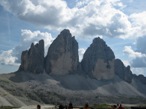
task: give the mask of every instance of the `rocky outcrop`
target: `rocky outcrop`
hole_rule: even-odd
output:
[[[119,76],[119,77],[127,82],[131,83],[132,81],[133,75],[130,69],[130,66],[125,67],[123,63],[120,59],[116,59],[115,62],[115,74]]]
[[[38,44],[34,45],[32,42],[30,49],[22,52],[21,59],[21,64],[18,71],[22,71],[29,72],[36,74],[43,73],[44,71],[48,74],[57,75],[66,75],[72,73],[76,73],[86,75],[90,77],[94,78],[98,80],[104,79],[106,80],[113,79],[115,75],[119,76],[121,79],[129,83],[131,83],[133,79],[134,80],[139,80],[141,83],[146,84],[146,79],[145,77],[141,75],[137,76],[138,75],[133,75],[130,69],[130,66],[125,67],[123,63],[120,59],[115,59],[115,56],[113,52],[110,47],[108,47],[103,39],[99,38],[99,37],[94,39],[91,45],[87,49],[84,55],[82,60],[79,64],[78,49],[78,44],[74,36],[73,38],[69,30],[65,29],[64,29],[53,42],[50,46],[48,50],[47,56],[44,59],[44,41],[40,40]]]
[[[93,40],[93,42],[90,46],[86,51],[81,62],[81,66],[82,70],[83,73],[99,80],[102,79],[112,79],[114,76],[114,62],[115,56],[113,52],[106,44],[102,39],[98,37]]]
[[[44,41],[42,40],[40,40],[39,43],[38,42],[35,46],[32,42],[30,49],[22,52],[21,59],[21,64],[19,68],[19,71],[22,71],[29,72],[37,74],[39,73],[43,73],[44,69]]]
[[[78,52],[78,44],[76,40],[75,41],[75,37],[72,37],[72,36],[69,30],[65,29],[64,29],[53,42],[50,46],[48,50],[47,57],[46,55],[45,62],[45,70],[48,74],[59,75],[63,75],[76,72],[78,65],[79,61]]]

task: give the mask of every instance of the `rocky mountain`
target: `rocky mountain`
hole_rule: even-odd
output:
[[[35,46],[32,42],[30,49],[22,52],[21,59],[21,64],[18,71],[30,72],[36,74],[42,73],[44,70],[44,41],[42,40],[40,40],[39,43],[38,42]]]
[[[91,77],[98,79],[98,80],[103,79],[112,79],[114,76],[115,75],[114,70],[114,64],[115,56],[113,52],[110,47],[108,47],[104,41],[100,38],[99,37],[94,39],[92,44],[87,49],[85,53],[84,54],[83,58],[81,62],[81,68],[85,74],[89,75]]]
[[[117,103],[117,101],[124,103],[146,103],[146,78],[142,75],[134,75],[130,69],[130,66],[125,66],[120,59],[116,59],[114,53],[110,47],[106,43],[103,39],[99,38],[95,38],[92,43],[87,49],[84,54],[83,58],[81,62],[79,62],[78,51],[78,44],[74,36],[73,38],[69,30],[65,29],[60,33],[50,46],[47,54],[44,58],[44,41],[40,40],[38,44],[32,44],[29,50],[23,51],[21,57],[21,64],[18,71],[10,74],[0,75],[0,92],[4,90],[10,95],[9,97],[15,96],[16,102],[15,104],[20,103],[20,105],[34,103],[59,103],[57,102],[63,103],[67,101],[71,101],[79,105],[83,104],[88,101],[90,103],[97,103],[97,101],[100,103]],[[0,93],[0,101],[10,105],[14,104],[5,97],[5,94],[1,95]]]
[[[138,80],[142,83],[145,84],[146,78],[142,76],[137,76],[133,75],[130,69],[130,66],[124,66],[123,62],[119,59],[115,59],[115,57],[114,53],[111,48],[107,45],[105,41],[99,37],[94,39],[93,40],[92,44],[88,47],[84,54],[83,58],[81,62],[79,62],[78,49],[78,43],[75,38],[76,37],[73,37],[68,29],[64,29],[64,30],[60,32],[60,33],[50,46],[48,49],[48,52],[45,58],[44,55],[44,41],[40,40],[38,44],[34,45],[33,42],[29,50],[23,51],[21,57],[21,64],[18,71],[19,72],[23,71],[32,73],[37,74],[45,72],[50,75],[54,75],[58,76],[72,74],[78,74],[99,80],[109,80],[114,79],[116,75],[117,76],[123,80],[131,84],[133,79]]]
[[[79,61],[78,52],[78,44],[76,40],[75,41],[75,37],[72,37],[72,36],[69,30],[65,29],[64,29],[53,42],[50,46],[48,50],[47,57],[46,55],[45,62],[45,69],[48,74],[57,75],[63,75],[76,72],[78,65]]]

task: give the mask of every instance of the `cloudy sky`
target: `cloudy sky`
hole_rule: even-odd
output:
[[[146,19],[146,0],[0,0],[0,73],[6,73],[11,72],[17,70],[20,64],[20,57],[23,50],[29,49],[29,47],[32,42],[37,43],[41,39],[45,39],[45,52],[51,43],[56,37],[64,28],[68,28],[71,32],[76,38],[79,43],[79,55],[81,60],[83,54],[87,47],[91,44],[92,40],[96,37],[100,37],[104,39],[114,52],[116,57],[122,60],[126,66],[130,64],[133,73],[138,74],[144,74],[146,77]]]

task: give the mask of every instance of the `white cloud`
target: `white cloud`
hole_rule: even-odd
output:
[[[146,15],[146,11],[144,11],[140,13],[134,13],[129,16],[129,19],[131,23],[132,27],[132,32],[131,30],[132,34],[130,35],[133,35],[135,37],[140,37],[146,35],[146,20],[145,22]]]
[[[28,49],[30,46],[32,42],[36,43],[40,40],[43,39],[44,41],[45,46],[44,44],[45,48],[45,54],[46,54],[50,45],[54,39],[53,38],[50,33],[46,32],[34,31],[33,32],[30,30],[21,30],[22,42],[20,43],[23,43],[15,48],[21,47],[19,48],[23,49],[21,48],[26,49]]]
[[[132,60],[132,66],[135,67],[139,68],[144,67],[146,67],[146,45],[145,47],[146,40],[146,36],[142,36],[144,37],[140,37],[137,39],[136,46],[136,51],[140,52],[140,53],[144,55],[141,57],[137,57]]]
[[[125,66],[129,66],[130,64],[130,62],[126,60],[122,60],[122,62],[123,62]]]
[[[15,64],[15,60],[17,60],[17,57],[12,56],[13,54],[13,50],[9,50],[7,51],[3,51],[0,55],[0,60],[1,64],[14,65],[20,65],[16,63]]]
[[[89,0],[77,0],[76,3],[76,7],[80,8],[86,5],[91,1]]]
[[[143,23],[145,27],[146,25],[145,19],[146,15],[146,11],[144,11],[140,13],[134,13],[130,15],[130,18],[134,24],[133,25],[137,26],[141,26]]]
[[[132,40],[141,37],[146,36],[146,24],[145,20],[146,16],[146,12],[144,6],[142,9],[144,10],[140,10],[137,7],[138,11],[133,11],[129,9],[133,9],[132,4],[135,6],[139,3],[142,5],[142,3],[146,1],[142,0],[142,2],[133,0],[128,1],[126,0],[76,0],[76,4],[73,8],[69,8],[65,0],[14,0],[16,1],[8,0],[1,0],[0,3],[6,10],[23,20],[40,25],[43,25],[46,29],[46,27],[54,32],[55,31],[62,30],[63,28],[67,28],[71,29],[72,34],[76,36],[77,37],[83,37],[83,39],[87,39],[99,36],[117,37],[124,38],[124,39],[128,38]],[[28,49],[31,42],[35,41],[37,42],[39,38],[43,36],[43,37],[47,43],[51,40],[53,40],[53,38],[47,33],[42,33],[38,31],[33,32],[29,30],[22,30],[22,42],[21,40],[22,46],[21,44],[13,49],[13,51],[16,51],[14,56],[21,54],[17,51],[19,51],[23,49]],[[139,45],[136,50],[133,50],[133,48],[129,46],[124,47],[124,52],[128,54],[132,58],[140,60],[140,57],[143,61],[146,55],[146,51],[145,46],[144,47],[145,41],[144,40],[142,45],[142,39],[138,45],[138,41],[137,43],[137,47]],[[82,51],[80,48],[79,52],[81,52],[80,56],[82,57]],[[125,8],[129,10],[129,12],[126,12]],[[46,49],[48,45],[45,45]],[[134,60],[133,63],[135,63]]]
[[[146,75],[146,67],[142,68],[131,68],[132,72],[137,75],[143,74],[141,75]]]
[[[125,46],[124,51],[126,53],[131,57],[132,57],[132,59],[130,63],[131,63],[132,67],[137,68],[145,68],[146,66],[146,46],[145,45],[146,41],[146,37],[144,35],[143,37],[139,37],[137,40],[136,44],[136,48],[134,51],[133,48],[130,46]]]
[[[83,48],[79,48],[78,53],[79,51],[79,61],[81,61],[86,50]]]
[[[19,65],[21,61],[20,59],[21,55],[21,52],[25,50],[29,49],[30,46],[32,42],[36,43],[40,40],[43,39],[45,43],[45,54],[47,53],[48,49],[48,48],[54,39],[52,37],[50,33],[37,31],[31,32],[33,31],[27,30],[22,30],[21,33],[21,41],[19,45],[18,45],[14,48],[10,50],[4,51],[0,54],[0,59],[1,63],[5,64],[14,65]]]
[[[13,1],[9,0],[2,0],[0,3],[5,9],[14,14],[20,18],[27,21],[38,24],[47,26],[50,30],[51,29],[55,27],[62,29],[63,28],[70,28],[75,30],[79,30],[78,33],[74,33],[75,35],[84,36],[92,36],[92,37],[96,35],[104,35],[112,37],[120,37],[125,38],[125,37],[127,33],[129,29],[130,31],[131,26],[127,15],[123,13],[120,9],[124,7],[124,6],[120,0],[104,0],[106,1],[98,0],[82,0],[78,1],[75,7],[74,8],[70,8],[68,7],[66,2],[62,0],[52,0],[54,1],[48,0],[17,0]]]
[[[137,58],[139,58],[146,57],[146,54],[142,54],[141,52],[137,52],[133,50],[131,46],[125,46],[123,51],[125,52],[123,53],[127,53],[130,57]]]
[[[146,22],[145,24],[146,11],[137,11],[137,13],[134,13],[134,11],[129,14],[127,14],[125,10],[131,3],[133,3],[135,7],[137,2],[133,0],[128,2],[120,0],[76,0],[76,4],[73,8],[69,8],[67,5],[66,1],[62,0],[14,0],[16,1],[8,0],[1,0],[0,3],[6,10],[12,13],[17,16],[23,20],[40,25],[44,25],[45,29],[47,27],[48,29],[53,30],[59,30],[59,31],[65,28],[70,28],[74,35],[75,35],[79,37],[94,37],[102,35],[103,36],[116,37],[125,38],[123,39],[130,38],[136,38],[141,36],[146,35]],[[133,8],[132,6],[129,7]]]
[[[61,25],[70,18],[70,10],[67,6],[66,2],[62,0],[14,0],[16,1],[8,0],[1,0],[0,4],[8,11],[12,13],[20,18],[24,20],[38,24],[45,25],[57,26]]]
[[[129,16],[124,13],[121,9],[122,8],[124,8],[124,6],[120,0],[104,0],[106,1],[98,0],[89,0],[83,1],[81,0],[77,5],[75,12],[74,10],[74,15],[70,21],[69,24],[71,24],[69,27],[67,27],[73,29],[71,26],[72,26],[77,29],[73,31],[79,31],[78,33],[74,33],[77,36],[96,37],[101,35],[103,36],[114,37],[118,37],[126,39],[127,38],[139,37],[134,35],[135,32],[131,31],[133,30],[133,26],[130,20],[129,21]]]

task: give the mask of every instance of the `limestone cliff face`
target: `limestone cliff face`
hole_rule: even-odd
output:
[[[115,75],[119,76],[121,79],[129,83],[131,83],[133,79],[138,80],[144,84],[146,84],[146,79],[145,77],[141,75],[139,76],[133,75],[130,69],[130,66],[125,67],[123,63],[120,59],[115,59],[115,56],[113,52],[110,47],[108,47],[103,39],[99,38],[95,38],[92,43],[87,49],[84,55],[82,60],[79,64],[78,49],[78,44],[74,36],[73,38],[69,30],[65,29],[64,29],[53,42],[50,46],[48,50],[47,56],[44,59],[44,41],[40,40],[38,44],[34,45],[32,42],[30,49],[22,52],[21,59],[21,64],[18,71],[30,72],[36,74],[43,73],[44,71],[48,74],[57,75],[66,75],[72,73],[77,73],[89,76],[89,77],[94,78],[98,80],[104,79],[105,80],[113,79]]]
[[[40,40],[39,43],[38,42],[35,46],[32,42],[30,49],[22,52],[21,59],[21,64],[19,68],[19,71],[24,71],[33,73],[37,74],[39,73],[43,73],[44,69],[44,41],[42,40]]]
[[[59,75],[63,75],[71,73],[74,73],[77,69],[79,61],[78,52],[78,44],[76,40],[75,41],[75,37],[72,37],[72,36],[69,30],[65,29],[64,29],[53,42],[50,46],[48,50],[47,57],[46,55],[45,62],[45,70],[48,74]]]
[[[83,73],[99,80],[102,79],[112,79],[114,76],[114,62],[115,56],[113,52],[106,44],[100,37],[94,39],[92,44],[90,46],[86,51],[81,62],[81,68]]]

